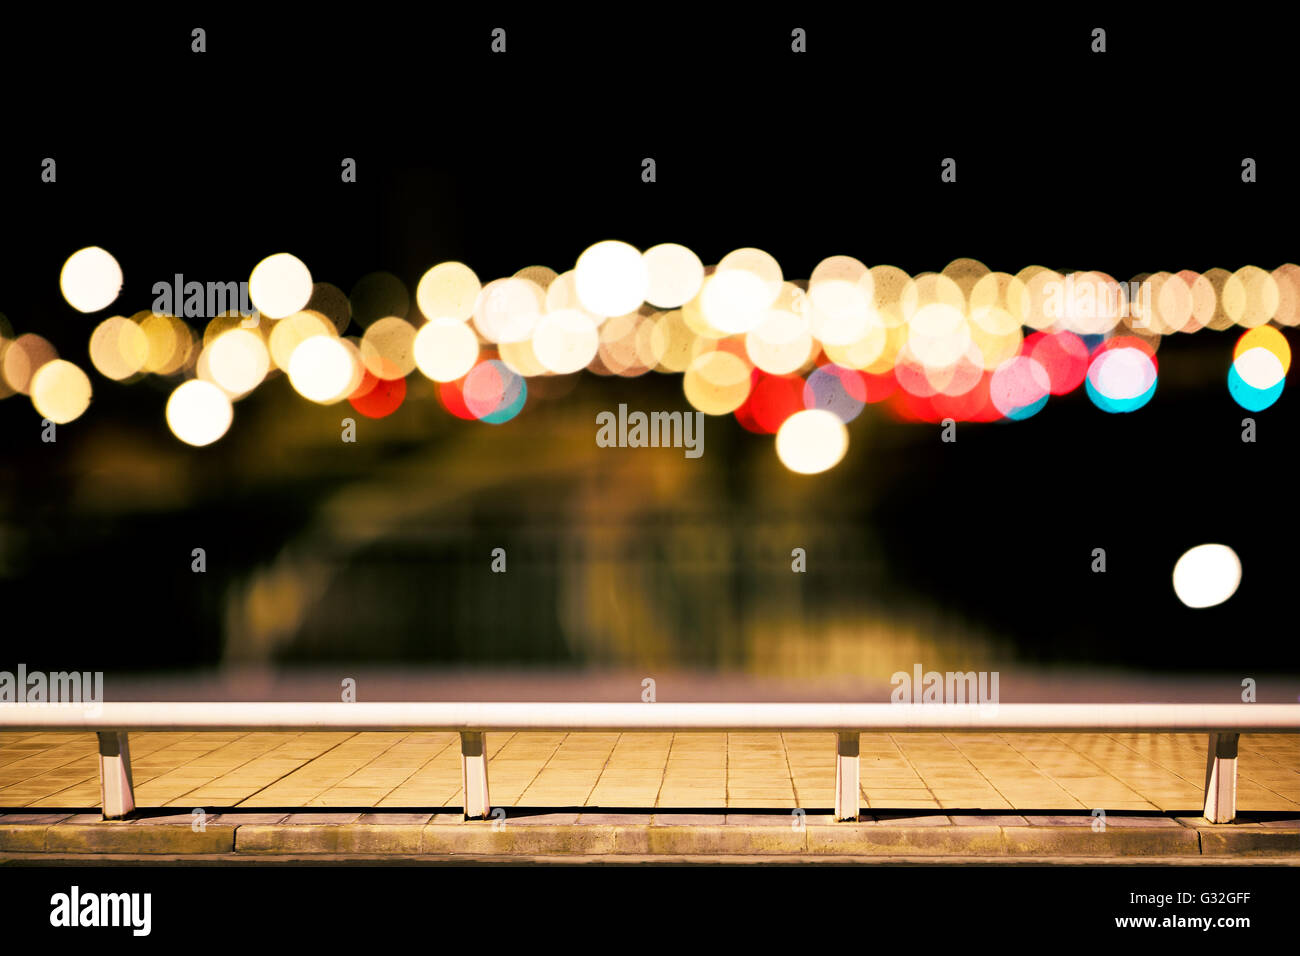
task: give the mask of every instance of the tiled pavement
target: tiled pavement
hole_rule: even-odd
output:
[[[1139,811],[1200,812],[1207,737],[1197,734],[880,734],[861,736],[862,807],[887,810],[1079,811]],[[672,734],[584,734],[504,733],[487,735],[492,805],[508,808],[725,809],[823,810],[833,805],[834,735],[822,733]],[[461,806],[459,738],[453,733],[321,733],[149,733],[130,736],[137,805],[143,808],[374,808],[383,811]],[[0,809],[93,808],[100,804],[94,734],[2,733],[0,737]],[[1300,811],[1300,735],[1243,735],[1240,742],[1238,806],[1242,811]]]

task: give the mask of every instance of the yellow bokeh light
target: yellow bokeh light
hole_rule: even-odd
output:
[[[467,374],[475,364],[479,353],[479,340],[467,323],[454,317],[444,317],[431,320],[421,327],[416,335],[413,346],[413,353],[417,367],[426,377],[436,382],[447,382],[456,380]]]
[[[57,353],[52,344],[42,337],[32,333],[25,333],[10,342],[4,352],[2,370],[5,381],[9,388],[18,393],[28,393],[32,377],[43,365],[57,359]]]
[[[779,309],[771,309],[767,314],[763,322],[745,336],[746,354],[756,367],[769,374],[782,375],[794,372],[806,362],[814,347],[813,337],[804,318],[796,313]]]
[[[872,297],[872,306],[885,328],[893,328],[904,324],[903,298],[911,283],[911,278],[904,270],[888,265],[880,265],[869,268],[869,279]]]
[[[960,289],[968,304],[971,302],[971,296],[976,285],[987,276],[991,274],[987,266],[977,260],[969,258],[959,258],[951,262],[942,270],[941,274],[955,283]]]
[[[579,371],[587,366],[597,354],[600,343],[599,329],[585,313],[577,310],[561,310],[549,313],[539,322],[532,339],[533,348],[537,358],[546,369],[557,374],[567,374]]]
[[[993,371],[1004,361],[1019,353],[1023,340],[1021,326],[1009,313],[999,308],[979,309],[969,320],[968,329],[973,343],[982,357],[984,370]]]
[[[1272,271],[1272,276],[1278,288],[1279,303],[1274,318],[1282,326],[1293,326],[1300,325],[1300,266],[1288,262]]]
[[[737,269],[724,271],[720,268],[704,282],[699,299],[700,309],[708,325],[727,335],[747,332],[758,326],[765,318],[780,289],[778,284],[775,294],[769,284],[753,272]]]
[[[511,371],[525,377],[536,377],[551,374],[537,356],[531,338],[520,341],[500,344],[498,350],[500,361]]]
[[[165,413],[168,426],[176,437],[193,446],[205,446],[221,438],[228,430],[233,418],[233,409],[229,397],[217,386],[209,382],[193,379],[182,384],[174,390],[168,400]]]
[[[856,341],[845,345],[824,344],[825,353],[834,363],[842,367],[862,370],[870,367],[879,360],[885,350],[890,330],[879,324],[875,324],[870,327],[865,335]]]
[[[1269,321],[1277,311],[1280,303],[1278,285],[1271,274],[1255,266],[1246,266],[1226,278],[1221,294],[1224,311],[1236,323],[1249,329],[1260,326]]]
[[[531,265],[518,270],[513,277],[528,280],[539,286],[545,292],[559,275],[555,270],[543,265]]]
[[[130,319],[119,316],[112,316],[99,323],[92,334],[89,349],[92,364],[104,377],[117,381],[122,381],[142,371],[148,358],[149,350],[149,339],[139,325]]]
[[[664,372],[677,373],[684,372],[694,357],[693,345],[700,338],[685,321],[682,310],[670,310],[657,317],[651,333],[651,351],[656,357],[657,369]]]
[[[959,312],[963,312],[967,305],[965,297],[956,282],[944,275],[933,273],[922,273],[911,279],[906,286],[900,299],[904,315],[910,320],[919,310],[929,305],[938,304]]]
[[[535,283],[527,279],[513,277],[491,281],[481,289],[472,314],[474,327],[483,338],[492,343],[507,343],[524,341],[530,338],[545,308],[545,292]]]
[[[336,333],[335,325],[324,315],[311,311],[302,311],[277,321],[272,328],[269,338],[269,349],[272,360],[278,369],[287,370],[290,359],[294,351],[301,343],[314,336],[321,335],[332,335]]]
[[[31,400],[38,413],[55,424],[63,424],[75,420],[87,409],[91,396],[91,383],[85,372],[73,363],[60,359],[56,359],[41,366],[31,378],[30,387]]]
[[[202,346],[209,346],[213,343],[222,335],[232,330],[245,327],[245,317],[237,312],[226,312],[211,319],[205,327],[201,336]]]
[[[374,322],[366,330],[361,340],[360,351],[364,365],[370,373],[380,379],[391,380],[406,377],[416,366],[414,352],[415,328],[403,318],[385,317]]]
[[[1291,351],[1285,336],[1278,330],[1270,326],[1260,326],[1243,334],[1235,345],[1233,355],[1234,361],[1252,348],[1262,348],[1273,354],[1278,360],[1284,375],[1289,369],[1291,358]]]
[[[787,469],[798,474],[817,474],[832,468],[842,460],[847,451],[849,439],[847,428],[839,416],[825,409],[808,409],[797,412],[786,419],[777,432],[775,444],[778,458]]]
[[[287,370],[292,387],[303,397],[320,404],[332,404],[343,400],[357,388],[363,376],[363,367],[355,346],[343,339],[328,335],[317,335],[305,340],[293,350]]]
[[[873,325],[883,326],[883,322],[871,307],[870,273],[865,273],[856,281],[834,278],[824,279],[810,286],[806,301],[812,333],[826,345],[847,346],[867,336]]]
[[[443,262],[429,269],[419,281],[416,291],[417,308],[429,320],[448,318],[464,321],[472,316],[482,287],[479,279],[470,267],[460,262]]]
[[[1224,293],[1228,281],[1233,274],[1224,269],[1215,267],[1208,270],[1203,274],[1202,278],[1211,284],[1214,294],[1215,307],[1209,318],[1205,323],[1205,327],[1215,331],[1221,331],[1231,327],[1236,320],[1225,310]],[[1244,307],[1244,294],[1240,304]],[[1244,293],[1244,286],[1240,291]]]
[[[1186,334],[1207,327],[1213,317],[1217,306],[1217,294],[1211,282],[1202,275],[1191,270],[1183,270],[1175,274],[1189,287],[1191,298],[1191,316],[1181,330]]]
[[[219,336],[207,349],[207,366],[213,382],[232,395],[242,395],[250,391],[262,382],[270,368],[270,356],[260,335],[248,329],[233,329]]]
[[[697,356],[691,363],[683,378],[683,388],[689,402],[696,409],[709,415],[721,415],[730,413],[742,405],[749,394],[751,383],[751,369],[748,363],[733,353],[720,350],[714,350]]]
[[[950,305],[936,302],[922,306],[910,319],[908,325],[908,348],[923,365],[941,368],[954,364],[965,354],[971,343],[970,330],[962,311]]]
[[[783,273],[777,260],[767,252],[756,248],[747,247],[729,252],[717,265],[716,273],[721,274],[733,271],[741,271],[755,277],[762,283],[765,290],[764,309],[775,303],[783,284]]]
[[[704,281],[704,266],[696,254],[688,248],[679,244],[665,243],[650,248],[643,255],[648,282],[645,300],[661,309],[676,309],[697,295]]]
[[[186,366],[193,354],[195,343],[194,333],[186,323],[174,316],[143,311],[132,318],[137,320],[148,341],[148,355],[144,367],[145,371],[162,376],[175,374]]]
[[[687,326],[696,336],[713,339],[721,339],[726,337],[728,333],[717,327],[706,316],[703,309],[703,295],[709,281],[715,273],[711,266],[705,269],[705,285],[701,287],[701,292],[682,306],[680,311],[683,320]]]

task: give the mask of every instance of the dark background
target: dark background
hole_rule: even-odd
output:
[[[564,272],[593,241],[684,242],[711,264],[735,247],[759,246],[798,279],[832,253],[929,272],[965,255],[1012,274],[1028,264],[1128,277],[1160,270],[1273,267],[1297,258],[1291,227],[1297,169],[1290,33],[1264,16],[1204,13],[1137,20],[1131,13],[839,12],[803,5],[788,12],[662,13],[636,8],[457,18],[439,10],[368,11],[366,24],[305,10],[300,19],[171,14],[141,18],[53,16],[3,30],[0,54],[9,108],[0,160],[0,308],[17,332],[38,331],[84,368],[93,317],[74,312],[59,296],[58,269],[76,248],[100,244],[117,256],[127,280],[113,313],[148,308],[152,283],[179,273],[198,281],[240,279],[264,256],[287,249],[343,290],[371,270],[391,270],[413,288],[424,269],[447,258],[468,262],[484,281],[538,262]],[[562,436],[589,429],[591,408],[684,406],[677,375],[605,380],[584,373],[567,396],[534,403],[499,429],[449,419],[413,375],[411,402],[352,447],[337,443],[337,410],[306,408],[281,378],[238,405],[231,433],[209,449],[185,449],[168,432],[161,412],[171,381],[120,387],[92,372],[94,404],[50,446],[40,442],[39,418],[22,395],[0,401],[1,667],[170,669],[223,662],[224,607],[231,583],[303,531],[329,493],[382,470],[427,462],[421,481],[457,483],[460,503],[344,557],[342,583],[273,659],[582,665],[643,659],[644,648],[595,649],[567,635],[556,591],[567,562],[648,562],[666,644],[653,653],[690,667],[745,668],[747,656],[727,637],[777,578],[788,582],[790,547],[810,548],[797,619],[808,630],[901,603],[961,619],[1008,642],[1018,661],[1107,664],[1142,670],[1295,670],[1300,656],[1291,632],[1295,399],[1256,414],[1258,442],[1247,444],[1225,378],[1238,329],[1165,339],[1156,398],[1133,415],[1106,415],[1076,391],[1025,422],[959,426],[959,442],[941,444],[936,426],[897,424],[868,410],[852,425],[849,457],[829,474],[806,479],[772,469],[771,440],[746,433],[729,417],[711,419],[697,492],[622,516],[625,533],[608,543],[609,511],[586,514],[600,549],[560,553],[584,488],[640,487],[619,457],[569,459]],[[1211,540],[1232,545],[1245,567],[1240,591],[1222,606],[1192,612],[1176,602],[1168,577],[1183,550]],[[502,487],[499,474],[448,461],[466,448],[549,475]],[[721,566],[702,572],[661,545],[674,528],[697,529],[690,546],[721,549]],[[500,544],[511,552],[510,592],[489,575],[487,553]],[[209,573],[190,573],[190,548],[207,547]],[[808,29],[808,54],[789,53],[792,27]],[[507,28],[507,55],[488,52],[493,26]],[[1107,28],[1108,53],[1089,53],[1093,26]],[[208,53],[190,53],[191,27],[206,27]],[[358,160],[358,183],[339,182],[342,157]],[[39,182],[43,157],[58,160],[58,183]],[[939,163],[957,158],[958,182],[940,183]],[[1240,182],[1245,156],[1257,159],[1259,182]],[[1093,548],[1107,549],[1107,574],[1090,572]],[[657,183],[639,178],[645,156],[657,160]]]

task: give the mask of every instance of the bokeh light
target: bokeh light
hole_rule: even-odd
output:
[[[679,244],[665,243],[649,248],[642,256],[647,278],[645,301],[659,308],[670,309],[679,307],[696,296],[702,286],[704,278],[704,267],[698,256],[690,249]]]
[[[530,338],[545,309],[545,292],[535,283],[527,279],[512,277],[491,281],[482,288],[474,308],[473,325],[482,337],[491,343],[506,343],[523,341]]]
[[[1023,420],[1082,386],[1092,404],[1110,413],[1135,411],[1153,399],[1158,380],[1157,350],[1166,336],[1242,326],[1227,373],[1229,394],[1240,407],[1259,412],[1280,400],[1290,363],[1290,345],[1277,327],[1300,326],[1300,267],[1157,271],[1119,280],[1101,271],[1058,272],[1039,265],[998,273],[974,258],[956,258],[940,271],[916,274],[838,254],[819,260],[808,279],[787,279],[775,257],[756,247],[737,248],[709,267],[687,246],[664,242],[642,252],[626,242],[606,239],[587,248],[567,273],[537,263],[486,283],[463,261],[440,262],[423,273],[412,296],[403,280],[389,272],[370,272],[345,293],[332,283],[314,282],[305,264],[288,252],[268,256],[250,274],[250,296],[263,321],[232,312],[207,318],[201,332],[176,316],[148,311],[107,317],[90,334],[90,364],[112,381],[187,376],[216,387],[228,401],[240,400],[281,370],[301,396],[325,405],[347,400],[366,417],[385,418],[404,404],[408,377],[414,369],[438,384],[436,395],[453,416],[499,424],[520,414],[532,378],[539,398],[564,395],[578,372],[629,378],[655,373],[682,375],[681,387],[692,409],[718,416],[730,414],[751,433],[777,434],[801,412],[825,412],[847,425],[877,402],[882,413],[904,422]],[[78,368],[65,361],[48,373],[40,396],[30,392],[34,375],[58,355],[40,335],[18,335],[0,324],[0,395],[30,393],[34,404],[60,415],[84,413]],[[70,255],[60,276],[64,297],[77,309],[94,312],[115,300],[122,287],[120,266],[103,248],[89,247]],[[817,419],[799,418],[789,436],[815,432]],[[355,319],[360,337],[342,337]]]
[[[356,390],[364,376],[364,369],[356,349],[345,340],[325,335],[318,335],[309,338],[297,346],[289,360],[288,375],[293,388],[302,396],[314,402],[328,404],[339,402]]]
[[[208,348],[207,365],[212,381],[233,397],[249,392],[261,383],[270,369],[270,356],[262,337],[256,332],[245,329],[234,329],[219,336]]]
[[[278,253],[264,259],[255,266],[249,278],[249,298],[256,309],[268,318],[279,319],[300,311],[307,307],[313,293],[313,282],[310,272],[301,260],[289,253]]]
[[[994,407],[1004,416],[1013,420],[1022,420],[1035,414],[1044,407],[1051,390],[1051,380],[1049,374],[1039,362],[1030,356],[1020,355],[1008,359],[999,365],[992,375],[989,385],[989,397]]]
[[[112,316],[102,321],[92,333],[89,348],[92,365],[105,377],[117,381],[122,381],[141,372],[145,365],[149,352],[148,337],[136,322],[121,316]]]
[[[42,365],[33,375],[30,382],[30,396],[34,407],[41,416],[56,424],[65,424],[78,418],[88,407],[91,396],[91,383],[85,372],[73,363],[59,358]]]
[[[575,266],[575,290],[582,307],[600,316],[616,316],[633,312],[645,301],[649,283],[647,266],[640,252],[629,244],[614,240],[607,240],[594,244],[582,253]]]
[[[175,436],[185,443],[195,446],[206,446],[216,441],[226,433],[233,419],[233,408],[229,398],[217,385],[197,379],[192,379],[178,386],[172,393],[167,402],[165,414],[168,425]]]
[[[728,351],[715,350],[704,353],[695,358],[686,371],[683,380],[685,394],[692,407],[709,415],[724,415],[738,409],[748,396],[751,383],[751,368],[743,359]]]
[[[384,379],[366,371],[363,375],[362,382],[347,399],[354,409],[364,416],[374,419],[384,418],[396,411],[402,405],[407,393],[406,378]]]
[[[833,467],[841,461],[847,451],[849,438],[847,428],[839,416],[823,409],[809,409],[792,414],[780,427],[776,436],[776,449],[779,460],[790,471],[805,475],[821,473]]]
[[[403,318],[391,316],[377,320],[366,329],[361,341],[360,352],[366,370],[378,378],[389,380],[403,378],[415,369],[417,363],[414,353],[416,329]]]
[[[806,381],[803,391],[803,406],[809,409],[818,408],[830,411],[846,423],[855,419],[862,411],[866,404],[867,394],[866,385],[861,373],[855,370],[842,368],[833,364],[826,364],[813,371]]]
[[[1143,349],[1130,344],[1117,347],[1098,350],[1089,367],[1085,381],[1087,393],[1096,406],[1110,413],[1134,412],[1149,402],[1156,389],[1158,375],[1154,359]]]
[[[545,369],[557,374],[565,374],[577,372],[584,368],[596,357],[600,343],[600,331],[588,315],[578,310],[565,309],[549,313],[540,320],[534,333],[532,342],[535,355]]]
[[[41,336],[31,333],[26,333],[9,342],[4,352],[3,362],[0,366],[6,385],[16,393],[28,394],[32,376],[45,364],[58,358],[57,352],[52,344]]]
[[[1220,544],[1203,544],[1190,549],[1179,558],[1173,570],[1173,586],[1178,599],[1189,608],[1205,608],[1220,604],[1228,600],[1237,590],[1241,580],[1242,568],[1239,558],[1231,548]]]
[[[1229,393],[1242,408],[1254,412],[1265,410],[1279,400],[1285,385],[1285,377],[1291,361],[1290,347],[1285,338],[1278,330],[1270,326],[1260,326],[1243,334],[1237,342],[1228,376]]]
[[[443,262],[426,271],[417,285],[416,294],[417,307],[427,320],[446,318],[464,321],[472,316],[482,287],[477,276],[470,267],[460,262]]]
[[[527,397],[527,388],[525,378],[511,370],[498,359],[491,359],[478,363],[465,377],[461,391],[465,407],[476,419],[491,424],[501,424],[514,418],[522,409]]]
[[[452,317],[441,317],[430,320],[420,328],[415,337],[413,351],[416,365],[422,374],[436,382],[450,382],[464,377],[473,366],[479,354],[479,342],[472,329],[462,320]]]
[[[122,270],[114,257],[101,247],[87,247],[74,252],[65,262],[60,275],[60,289],[66,301],[74,308],[83,313],[95,312],[107,307],[118,297],[123,283]]]

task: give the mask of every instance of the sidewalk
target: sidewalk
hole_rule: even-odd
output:
[[[1199,812],[1202,807],[1206,741],[1204,735],[1094,734],[914,734],[862,734],[861,777],[863,808],[915,809]],[[824,809],[833,805],[834,735],[813,733],[695,734],[500,734],[487,735],[492,804],[507,807],[571,807]],[[452,733],[147,733],[130,737],[137,804],[141,807],[295,807],[433,808],[461,806],[459,738]],[[0,809],[91,808],[99,806],[96,746],[93,734],[0,733]],[[1300,735],[1243,735],[1240,742],[1238,806],[1242,811],[1300,811]]]

